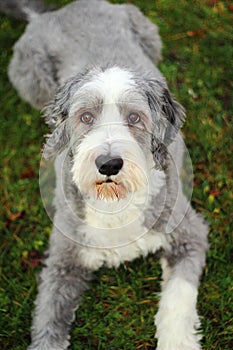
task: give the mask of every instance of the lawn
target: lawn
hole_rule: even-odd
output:
[[[144,1],[132,0],[127,2],[137,5],[150,20],[158,25],[163,42],[163,60],[159,65],[175,98],[185,106],[187,114],[187,120],[183,129],[192,160],[195,175],[192,202],[194,207],[205,216],[210,225],[210,249],[199,292],[198,308],[202,318],[203,339],[202,344],[204,350],[233,350],[233,276],[232,213],[232,137],[233,133],[232,118],[233,102],[232,93],[233,71],[232,67],[233,49],[232,41],[233,5],[231,1],[205,0],[190,1],[186,0],[148,0]],[[23,32],[25,24],[1,14],[0,21],[0,96],[1,122],[0,126],[1,168],[0,207],[1,216],[0,227],[1,231],[0,250],[1,267],[0,272],[0,346],[1,350],[24,350],[29,342],[31,317],[36,290],[36,274],[40,271],[43,252],[46,248],[51,227],[51,223],[46,214],[41,201],[38,183],[38,176],[43,136],[48,130],[40,117],[40,113],[21,100],[9,82],[7,76],[7,69],[12,53],[12,46]],[[153,317],[157,309],[159,288],[161,273],[158,262],[152,255],[145,259],[140,259],[121,267],[118,271],[103,269],[98,272],[77,313],[77,318],[72,333],[72,350],[91,349],[117,350],[150,349],[155,348]],[[70,2],[56,0],[58,6]],[[123,3],[127,1],[114,0],[113,3]]]

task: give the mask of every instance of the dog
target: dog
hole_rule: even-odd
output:
[[[23,98],[37,108],[44,107],[44,115],[52,133],[47,136],[42,157],[49,162],[54,161],[56,174],[55,207],[49,252],[40,276],[39,291],[36,301],[32,330],[32,341],[29,350],[63,350],[69,347],[69,330],[83,293],[91,280],[93,272],[104,266],[117,267],[127,261],[159,251],[163,275],[161,298],[155,320],[157,344],[157,350],[201,350],[199,329],[200,323],[196,308],[197,293],[208,247],[208,226],[200,215],[195,212],[183,192],[180,177],[185,146],[180,131],[185,118],[184,109],[172,96],[162,75],[155,65],[161,58],[161,42],[157,28],[133,5],[113,5],[103,0],[79,0],[53,12],[40,14],[28,10],[30,20],[25,32],[15,45],[9,71],[10,80]]]

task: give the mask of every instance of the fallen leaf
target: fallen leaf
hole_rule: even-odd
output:
[[[34,250],[33,250],[29,252],[28,251],[26,255],[24,251],[23,254],[20,264],[21,262],[21,267],[23,271],[25,271],[29,268],[28,267],[34,268],[40,265],[42,261],[42,257],[40,253],[38,251]]]
[[[222,192],[218,189],[212,189],[214,190],[210,190],[209,193],[214,196],[220,195],[221,193]]]
[[[151,281],[158,280],[158,277],[148,277],[143,280],[147,281]]]
[[[34,250],[29,253],[30,266],[33,268],[39,266],[42,261],[42,257],[40,253],[38,251]]]
[[[12,214],[9,218],[10,221],[15,221],[15,220],[23,218],[25,215],[25,211],[21,211],[23,212],[14,213],[14,215],[12,212]]]
[[[197,30],[193,31],[189,31],[187,32],[187,36],[191,37],[198,36],[202,36],[206,33],[205,32],[204,30]]]
[[[25,216],[26,212],[25,211],[21,211],[23,212],[11,213],[7,219],[6,223],[5,221],[5,226],[8,228],[10,225],[10,223],[23,218]]]
[[[25,169],[21,174],[20,178],[23,179],[33,178],[35,177],[35,173],[33,169],[27,168],[29,169]]]
[[[139,304],[145,304],[150,303],[153,301],[148,299],[146,300],[144,300],[138,303]]]

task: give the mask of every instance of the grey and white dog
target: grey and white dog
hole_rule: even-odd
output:
[[[160,58],[161,42],[155,25],[145,18],[137,8],[131,5],[112,5],[104,0],[79,0],[57,11],[41,14],[28,10],[30,21],[23,35],[16,44],[9,70],[9,78],[21,95],[35,107],[40,108],[47,104],[45,111],[46,120],[51,129],[44,148],[44,159],[54,159],[57,181],[54,201],[56,209],[50,243],[49,256],[42,271],[32,329],[32,341],[29,350],[65,350],[69,345],[69,329],[82,295],[91,279],[92,272],[103,266],[116,267],[123,263],[160,250],[163,275],[162,292],[158,311],[155,317],[157,350],[200,350],[199,318],[196,310],[197,290],[208,247],[207,239],[208,227],[202,218],[191,207],[181,188],[180,175],[184,146],[179,130],[185,118],[183,109],[171,96],[164,78],[155,66]]]

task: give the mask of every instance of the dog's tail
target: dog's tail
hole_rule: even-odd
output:
[[[17,19],[24,20],[29,22],[40,14],[55,9],[53,5],[49,6],[45,5],[44,1],[42,0],[0,0],[0,12],[7,14]]]

